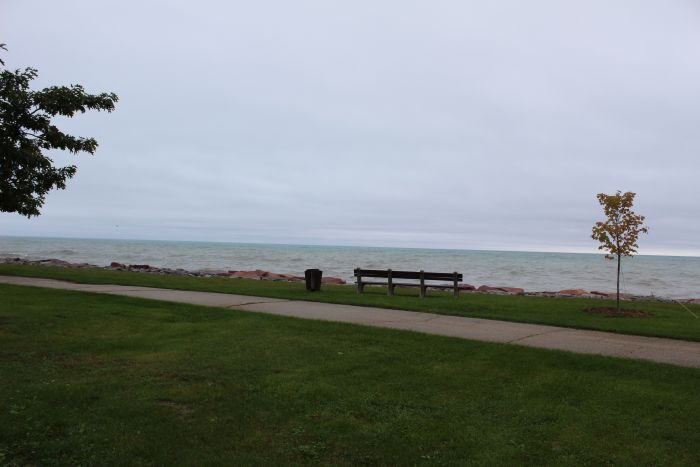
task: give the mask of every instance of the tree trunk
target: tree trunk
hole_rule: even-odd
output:
[[[617,303],[616,303],[618,313],[620,310],[620,282],[621,260],[621,256],[619,253],[617,256],[618,261],[617,262],[617,290],[616,299]]]

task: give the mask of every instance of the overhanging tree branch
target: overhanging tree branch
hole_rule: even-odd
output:
[[[81,85],[55,86],[36,91],[30,90],[29,83],[37,77],[37,70],[33,68],[0,71],[0,212],[15,212],[28,217],[39,215],[47,193],[53,189],[65,189],[66,181],[76,174],[76,166],[55,167],[52,160],[45,156],[41,151],[54,149],[67,150],[72,153],[86,152],[93,154],[99,145],[94,138],[77,137],[63,133],[50,122],[52,118],[58,116],[72,117],[77,113],[84,113],[89,110],[112,112],[119,98],[113,93],[88,94]],[[7,50],[4,44],[0,44],[0,50]],[[0,66],[6,64],[0,58]]]

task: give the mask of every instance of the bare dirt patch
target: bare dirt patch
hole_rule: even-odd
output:
[[[185,404],[180,403],[169,399],[160,399],[155,402],[159,405],[170,408],[180,415],[185,416],[190,414],[194,411],[193,408]]]
[[[591,307],[583,310],[584,312],[592,314],[596,314],[613,317],[646,317],[653,316],[653,313],[648,312],[640,310],[622,309],[618,310],[614,307]]]

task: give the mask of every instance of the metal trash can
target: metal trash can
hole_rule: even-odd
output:
[[[322,277],[322,271],[318,269],[306,269],[305,272],[305,276],[306,290],[310,292],[320,291],[321,287]]]

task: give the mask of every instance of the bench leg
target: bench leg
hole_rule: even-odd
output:
[[[357,286],[357,293],[359,294],[363,294],[364,284],[358,283]]]
[[[420,298],[425,298],[427,293],[427,287],[425,286],[421,286],[420,289]]]
[[[454,297],[455,298],[459,298],[459,288],[456,286],[455,285],[453,293]]]
[[[392,284],[390,284],[389,283],[387,292],[388,296],[394,296],[395,292],[395,286]]]
[[[426,296],[426,289],[424,276],[424,272],[422,269],[419,276],[420,280],[420,286],[419,284],[420,290],[420,297],[423,298]]]

